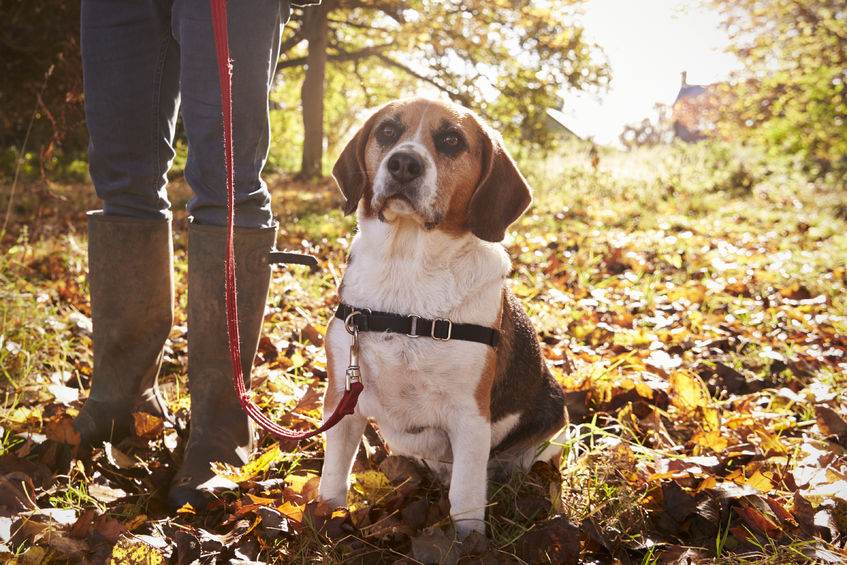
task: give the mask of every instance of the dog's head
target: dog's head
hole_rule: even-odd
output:
[[[371,116],[344,149],[333,169],[333,176],[346,199],[345,214],[356,211],[361,199],[365,217],[391,222],[401,217],[412,218],[428,230],[439,229],[458,234],[470,231],[481,239],[494,242],[503,240],[507,227],[519,217],[532,200],[528,184],[505,149],[501,137],[469,110],[453,104],[422,99],[411,99],[388,103]]]

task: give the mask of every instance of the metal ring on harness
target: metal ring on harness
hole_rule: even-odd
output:
[[[352,336],[357,329],[356,326],[350,324],[351,319],[357,315],[362,313],[356,309],[345,318],[344,323],[345,328],[347,332]]]
[[[352,335],[359,330],[356,324],[352,324],[351,321],[354,317],[360,314],[365,314],[370,315],[372,311],[368,308],[361,310],[354,310],[345,318],[344,323],[345,328],[347,332]]]

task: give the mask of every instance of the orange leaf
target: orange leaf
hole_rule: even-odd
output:
[[[164,420],[160,418],[145,412],[136,412],[132,414],[134,425],[134,432],[137,437],[145,439],[153,439],[159,436],[164,430]]]

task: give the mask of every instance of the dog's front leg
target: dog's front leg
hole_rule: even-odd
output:
[[[485,535],[485,510],[487,498],[487,464],[489,456],[491,436],[490,423],[480,416],[466,416],[453,423],[449,432],[453,456],[453,463],[449,493],[451,516],[455,524],[457,535],[461,540],[475,530]]]
[[[346,500],[350,482],[350,476],[358,447],[368,420],[357,412],[343,418],[336,426],[325,432],[325,455],[319,488],[319,499],[327,502],[336,507],[346,507]]]

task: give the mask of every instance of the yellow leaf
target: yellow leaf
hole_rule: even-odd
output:
[[[281,452],[278,444],[273,444],[269,449],[243,466],[239,467],[223,464],[213,463],[212,468],[215,474],[236,483],[240,484],[252,479],[267,472],[272,464],[281,458]]]
[[[745,480],[744,484],[754,487],[763,493],[767,493],[771,491],[774,485],[772,480],[766,475],[757,470],[753,475]]]
[[[196,513],[195,509],[193,507],[190,503],[186,503],[175,512],[178,514],[186,514],[195,515]]]
[[[300,502],[310,502],[317,499],[317,495],[320,479],[317,475],[311,474],[300,475],[292,474],[285,477],[286,482],[290,485],[285,490],[285,495],[287,499],[293,497]]]
[[[688,371],[683,370],[672,373],[670,379],[670,396],[672,404],[684,412],[690,412],[699,407],[705,407],[709,397],[707,389],[700,379]]]
[[[536,295],[538,292],[537,290],[522,283],[515,283],[511,288],[512,292],[519,298],[530,298]]]
[[[165,558],[156,548],[140,541],[124,537],[119,540],[117,544],[113,547],[112,552],[107,562],[110,565],[161,565],[165,563]]]
[[[352,478],[352,489],[368,500],[374,502],[389,494],[393,493],[395,489],[386,475],[379,471],[369,470],[358,473],[355,473]]]
[[[713,476],[710,475],[705,478],[699,486],[697,490],[698,493],[704,491],[713,490],[717,485],[717,479]]]
[[[728,439],[722,436],[719,431],[702,431],[695,434],[691,442],[700,447],[707,448],[715,452],[723,452],[729,445]],[[697,450],[698,454],[703,450]]]
[[[301,367],[306,364],[307,361],[302,355],[299,351],[295,351],[292,355],[290,359],[292,363],[291,368],[297,368]]]

